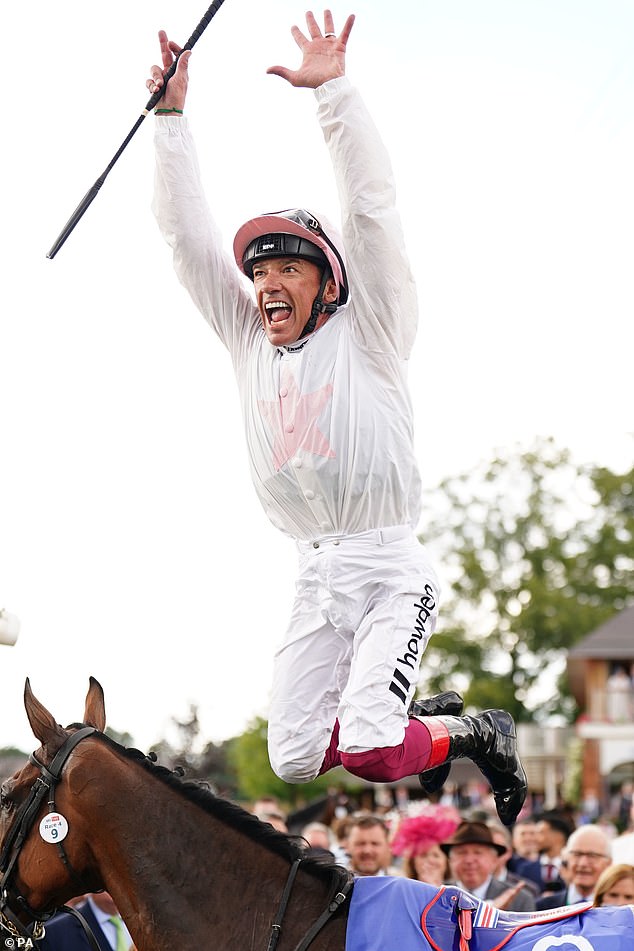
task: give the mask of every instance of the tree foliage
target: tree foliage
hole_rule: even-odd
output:
[[[575,465],[568,450],[557,448],[552,440],[540,440],[530,450],[512,449],[469,473],[445,480],[425,501],[429,520],[422,537],[434,552],[443,583],[438,630],[427,650],[422,670],[422,693],[451,688],[462,689],[467,704],[480,708],[505,707],[520,721],[560,714],[570,719],[575,709],[562,674],[566,650],[616,612],[621,611],[634,596],[634,468],[624,474]]]

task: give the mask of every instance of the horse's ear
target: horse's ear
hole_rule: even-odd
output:
[[[36,737],[44,746],[64,739],[66,735],[61,726],[57,723],[49,712],[35,697],[31,689],[28,677],[25,684],[24,700],[27,716],[33,732]]]
[[[100,684],[95,678],[91,676],[89,689],[87,695],[83,722],[88,725],[94,727],[102,733],[105,729],[106,723],[105,704],[103,690]]]

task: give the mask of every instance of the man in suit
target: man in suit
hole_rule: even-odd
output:
[[[88,894],[75,908],[85,920],[102,951],[130,951],[132,939],[109,893],[101,892]],[[93,951],[81,924],[74,915],[62,911],[52,918],[45,926],[46,934],[39,944],[42,951]]]
[[[463,821],[458,827],[451,839],[441,844],[441,848],[449,858],[452,882],[480,899],[488,901],[497,908],[514,911],[526,912],[535,911],[535,901],[529,890],[520,882],[510,886],[494,877],[494,872],[499,856],[505,853],[507,846],[496,843],[490,829],[486,823],[478,821]]]
[[[592,900],[597,881],[602,872],[611,864],[610,841],[601,828],[591,823],[580,827],[571,834],[562,853],[562,862],[568,882],[567,887],[562,890],[546,894],[537,900],[537,910],[554,908]]]
[[[555,811],[550,811],[537,816],[536,823],[537,844],[539,851],[538,859],[532,860],[520,857],[514,857],[509,864],[510,870],[521,877],[529,879],[535,882],[541,894],[565,890],[566,884],[560,869],[562,852],[574,827],[563,814]]]

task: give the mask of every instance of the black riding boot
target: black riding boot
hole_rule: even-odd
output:
[[[427,726],[432,739],[431,770],[419,774],[420,783],[427,792],[428,778],[433,781],[436,777],[436,767],[444,769],[445,765],[458,758],[469,758],[476,764],[491,786],[499,817],[505,825],[512,825],[519,812],[527,795],[527,778],[517,753],[515,725],[512,717],[508,712],[500,710],[488,710],[477,716],[454,717],[448,716],[417,717]]]
[[[412,701],[407,712],[410,717],[441,716],[462,716],[464,705],[462,697],[454,691],[448,691],[426,699]],[[429,796],[440,790],[447,780],[451,767],[451,762],[447,763],[420,774],[419,781],[425,793]]]
[[[425,699],[413,700],[410,704],[408,711],[409,716],[423,717],[428,716],[461,716],[464,708],[464,703],[462,698],[456,691],[447,691]]]

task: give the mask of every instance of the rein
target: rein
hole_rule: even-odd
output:
[[[343,885],[341,890],[334,897],[320,917],[316,921],[307,932],[304,937],[295,947],[294,951],[305,951],[319,932],[336,912],[351,895],[353,884],[353,877],[350,872],[348,879]]]
[[[17,935],[22,938],[39,940],[44,934],[43,922],[49,919],[54,912],[40,915],[31,908],[25,898],[10,885],[22,847],[35,822],[43,801],[48,796],[48,813],[55,812],[55,789],[61,777],[62,770],[71,753],[81,740],[96,732],[95,727],[83,727],[67,738],[54,757],[49,767],[39,762],[33,753],[28,760],[40,770],[40,775],[35,781],[26,799],[19,809],[0,855],[0,926],[13,936]],[[55,843],[61,859],[70,875],[80,886],[82,891],[86,890],[82,881],[71,865],[61,840]],[[27,914],[32,921],[25,926],[10,906],[11,899],[19,906],[20,911]]]
[[[293,951],[305,951],[334,914],[348,898],[351,892],[353,883],[353,876],[350,874],[339,892],[337,892],[324,911],[308,930],[304,936],[295,947]],[[293,862],[287,879],[274,922],[271,927],[271,931],[267,951],[275,951],[281,933],[282,923],[287,907],[294,882],[301,863],[304,860],[300,857]]]

